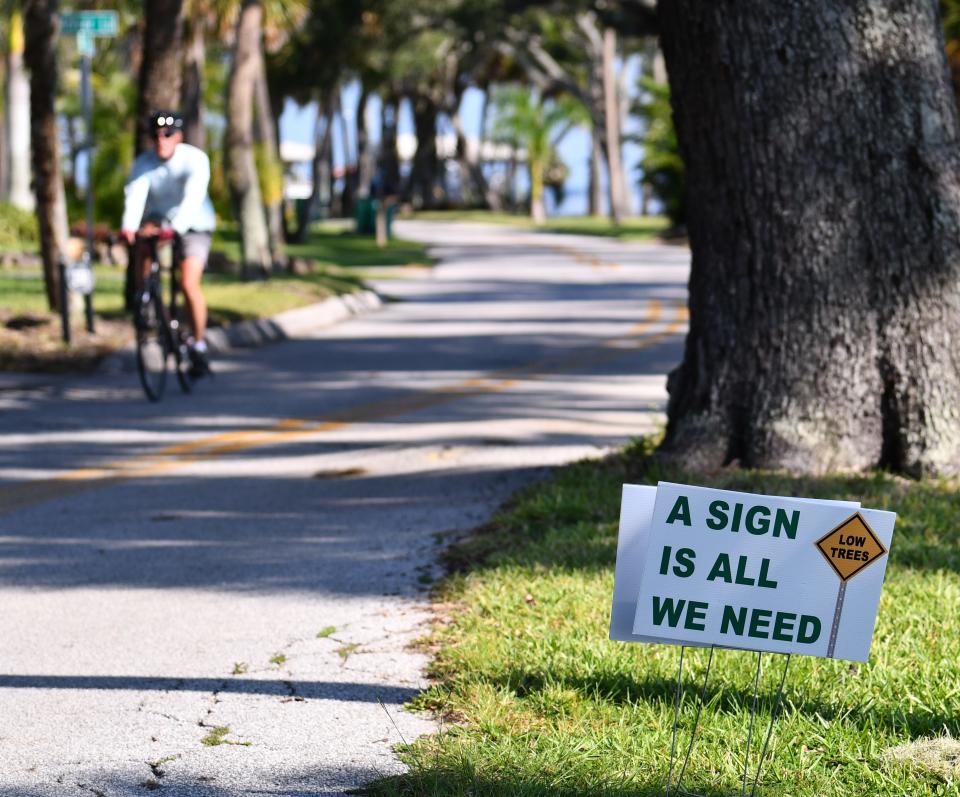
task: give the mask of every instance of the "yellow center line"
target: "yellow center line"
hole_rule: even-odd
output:
[[[184,443],[165,447],[151,454],[105,463],[99,466],[76,469],[49,479],[0,485],[0,515],[52,499],[64,497],[107,483],[156,476],[199,461],[211,460],[254,448],[289,443],[302,438],[339,430],[353,424],[371,422],[401,416],[466,398],[501,392],[523,381],[533,381],[606,361],[633,351],[654,345],[676,333],[686,322],[686,307],[679,302],[672,303],[672,320],[657,334],[649,334],[663,317],[663,304],[658,300],[650,300],[645,318],[623,334],[582,348],[565,356],[555,356],[409,395],[376,401],[335,412],[324,418],[287,418],[261,429],[238,430],[208,436]]]

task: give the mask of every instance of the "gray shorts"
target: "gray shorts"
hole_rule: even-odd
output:
[[[182,250],[184,258],[198,258],[204,265],[206,265],[212,242],[212,234],[208,232],[201,232],[192,230],[185,233],[181,236],[182,242]]]

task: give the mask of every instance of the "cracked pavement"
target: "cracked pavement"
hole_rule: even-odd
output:
[[[76,378],[4,379],[0,388],[0,797],[64,795],[137,795],[153,790],[172,795],[335,795],[401,769],[392,748],[436,728],[431,718],[402,709],[425,685],[426,655],[411,648],[429,617],[428,585],[441,574],[435,558],[445,538],[484,522],[513,491],[561,463],[602,452],[662,424],[665,374],[681,357],[688,259],[684,249],[471,225],[403,222],[397,234],[430,242],[441,261],[435,270],[379,282],[378,290],[398,300],[375,314],[262,349],[240,351],[218,361],[216,378],[186,397],[170,386],[162,404],[146,403],[131,373]]]

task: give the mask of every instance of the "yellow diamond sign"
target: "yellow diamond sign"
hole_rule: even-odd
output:
[[[887,553],[886,549],[858,511],[815,543],[818,548],[844,583]]]

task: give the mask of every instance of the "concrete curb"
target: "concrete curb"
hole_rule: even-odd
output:
[[[305,335],[315,330],[334,325],[346,319],[379,309],[383,302],[376,293],[368,290],[352,294],[335,296],[315,304],[286,311],[270,318],[239,322],[226,327],[208,329],[207,341],[211,350],[216,353],[223,353],[235,348],[249,348]]]
[[[384,304],[379,295],[371,289],[355,293],[334,296],[317,303],[283,312],[270,318],[238,322],[225,327],[209,328],[206,338],[210,349],[214,354],[223,354],[234,349],[251,348],[307,335],[312,332],[379,309]],[[108,374],[128,372],[135,369],[134,351],[132,346],[108,356],[100,364],[96,372]]]

